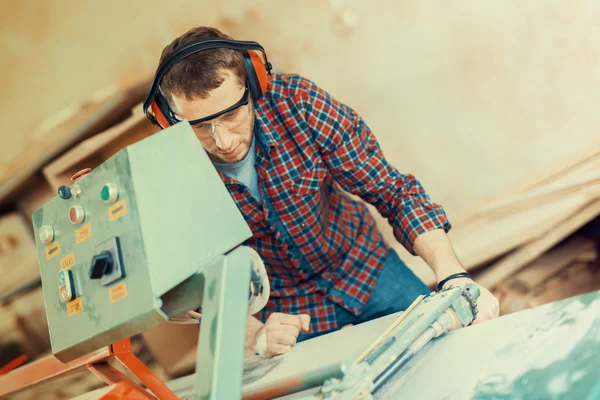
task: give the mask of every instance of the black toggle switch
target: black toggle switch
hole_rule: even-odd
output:
[[[111,252],[107,251],[103,251],[93,257],[89,271],[89,279],[98,279],[102,278],[106,274],[110,274],[112,271],[114,263],[113,257]]]

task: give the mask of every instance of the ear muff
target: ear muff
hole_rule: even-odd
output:
[[[253,100],[258,100],[267,89],[272,67],[262,46],[256,42],[248,41],[238,41],[215,39],[208,39],[196,43],[192,43],[180,49],[163,62],[158,68],[142,106],[143,111],[153,124],[158,125],[164,129],[178,122],[172,115],[171,110],[166,100],[161,94],[159,87],[161,79],[174,64],[184,58],[201,51],[217,48],[228,48],[242,52],[246,74],[246,83]],[[261,52],[264,59],[260,56]]]
[[[156,101],[153,101],[150,107],[155,118],[161,128],[165,129],[170,126],[170,125],[166,118],[160,109]]]
[[[257,51],[248,51],[244,57],[248,84],[252,95],[253,100],[258,100],[266,90],[268,83],[268,72],[265,66],[265,62]]]
[[[161,128],[165,129],[174,124],[174,122],[169,116],[170,108],[167,101],[159,91],[155,95],[154,101],[151,103],[150,107],[154,115],[154,118]]]

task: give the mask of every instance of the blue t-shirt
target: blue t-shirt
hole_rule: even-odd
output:
[[[255,147],[255,135],[254,135],[248,154],[241,160],[235,163],[227,164],[222,164],[212,161],[216,169],[217,169],[229,177],[234,179],[240,182],[246,186],[257,200],[261,201],[261,199],[258,187],[258,179],[255,167],[256,150]]]

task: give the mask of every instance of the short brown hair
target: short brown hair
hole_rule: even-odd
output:
[[[218,70],[229,69],[240,79],[240,85],[244,85],[246,78],[243,55],[239,51],[225,48],[218,48],[203,51],[187,57],[175,64],[163,77],[159,88],[169,103],[173,108],[172,95],[183,96],[188,100],[208,97],[208,92],[218,87],[223,83],[225,76]],[[232,40],[232,38],[215,28],[207,27],[196,27],[177,38],[163,49],[160,59],[160,64],[177,50],[193,42],[208,39],[223,39]]]

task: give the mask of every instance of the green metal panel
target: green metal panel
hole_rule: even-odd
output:
[[[52,348],[59,359],[67,361],[123,338],[136,334],[161,322],[164,318],[202,303],[203,267],[251,236],[251,232],[187,122],[181,123],[124,149],[72,185],[80,188],[80,198],[63,199],[57,196],[34,213],[33,221]],[[89,279],[88,273],[92,259],[114,238],[118,238],[124,277],[104,286],[100,279]],[[71,271],[75,300],[69,304],[60,301],[57,276],[62,264]],[[116,203],[108,204],[103,201],[101,194],[106,183],[112,183],[118,188],[119,196]],[[69,221],[69,209],[75,205],[83,206],[86,219],[76,226]],[[54,240],[48,244],[42,243],[38,235],[43,224],[53,226],[55,233]],[[68,306],[75,310],[69,315]]]
[[[197,354],[196,381],[197,386],[194,399],[240,399],[242,392],[242,381],[244,369],[244,361],[246,326],[251,257],[246,247],[241,247],[234,250],[230,254],[206,268],[204,274],[207,284],[204,294],[200,341]]]

